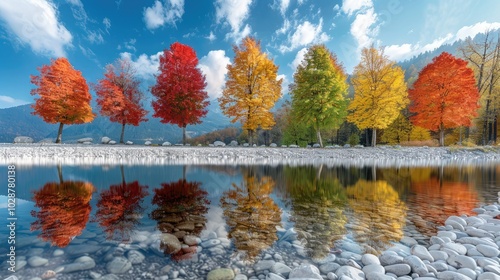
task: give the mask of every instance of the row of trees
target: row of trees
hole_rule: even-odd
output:
[[[255,132],[260,130],[269,131],[276,125],[281,126],[288,142],[298,142],[306,130],[314,130],[317,143],[323,146],[322,131],[337,129],[347,120],[361,130],[371,131],[371,145],[375,146],[377,142],[377,132],[410,121],[412,127],[411,132],[426,134],[426,130],[438,132],[440,145],[444,145],[445,130],[471,126],[473,118],[478,115],[480,93],[487,98],[483,116],[483,135],[487,134],[488,123],[496,122],[490,106],[494,85],[500,76],[493,70],[497,69],[500,52],[498,44],[494,52],[487,52],[486,45],[481,57],[470,41],[463,49],[464,56],[480,70],[476,71],[468,67],[468,62],[444,52],[422,69],[409,90],[406,83],[404,71],[384,54],[383,50],[372,47],[363,49],[360,62],[355,68],[350,81],[355,94],[352,99],[348,97],[349,89],[348,76],[334,54],[323,45],[310,46],[294,75],[294,81],[290,86],[291,104],[274,114],[270,112],[282,95],[281,88],[283,80],[277,78],[278,67],[261,49],[259,41],[251,37],[245,37],[234,49],[235,56],[232,64],[227,65],[228,77],[221,96],[218,100],[221,110],[234,122],[240,121],[251,145],[254,141]],[[197,67],[198,61],[195,51],[191,47],[175,42],[160,58],[159,73],[156,78],[156,84],[149,89],[155,98],[153,102],[154,117],[161,118],[161,122],[175,124],[183,128],[183,143],[186,143],[185,129],[188,124],[198,124],[207,113],[208,105],[205,78]],[[94,118],[89,102],[91,97],[84,79],[79,71],[74,70],[65,58],[58,58],[49,66],[42,66],[40,76],[32,76],[32,82],[39,87],[31,92],[40,96],[34,105],[35,113],[43,117],[46,122],[60,124],[57,142],[61,142],[62,125],[89,122]],[[103,79],[93,86],[97,94],[101,114],[122,125],[121,143],[123,138],[125,124],[136,125],[145,120],[146,112],[142,106],[143,94],[139,89],[140,82],[136,79],[129,61],[119,60],[113,65],[108,65]],[[282,118],[277,125],[275,117],[280,114]],[[478,56],[483,59],[477,64]]]

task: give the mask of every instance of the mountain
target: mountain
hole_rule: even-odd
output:
[[[32,110],[31,105],[23,105],[21,106],[4,109],[0,109],[0,143],[11,143],[16,136],[28,136],[37,141],[47,138],[55,139],[57,135],[58,124],[47,124],[39,117],[31,114]],[[182,129],[175,125],[165,124],[161,123],[159,119],[153,118],[151,109],[150,112],[147,117],[149,121],[141,123],[139,126],[126,126],[125,131],[125,141],[129,140],[138,143],[143,142],[147,139],[157,143],[168,141],[174,143],[180,142],[182,138]],[[110,122],[108,118],[98,115],[91,123],[76,125],[65,125],[63,132],[63,142],[68,143],[74,142],[78,139],[86,137],[92,137],[96,143],[101,137],[107,136],[115,140],[119,140],[121,129],[120,124]],[[186,128],[189,136],[196,136],[229,126],[231,124],[228,118],[224,116],[220,110],[216,101],[212,101],[208,108],[208,113],[206,117],[202,119],[202,123],[197,125],[191,125]]]

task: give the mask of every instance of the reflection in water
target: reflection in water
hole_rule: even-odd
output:
[[[479,203],[476,191],[473,184],[459,179],[461,173],[457,171],[444,173],[442,169],[438,169],[426,180],[412,182],[411,187],[411,191],[414,195],[409,197],[408,202],[415,214],[412,221],[417,227],[420,232],[428,235],[432,235],[436,233],[436,226],[443,225],[445,220],[450,216],[455,215],[475,215],[472,211]]]
[[[398,242],[404,235],[403,229],[405,225],[406,209],[405,203],[401,201],[397,192],[385,181],[373,181],[359,180],[355,185],[347,187],[346,192],[349,198],[349,206],[354,212],[349,228],[353,231],[355,240],[364,248],[366,252],[377,254],[391,246],[391,242]]]
[[[253,260],[261,251],[270,247],[277,239],[276,226],[280,225],[281,219],[281,210],[269,196],[272,192],[275,185],[274,180],[270,177],[266,176],[262,177],[257,176],[254,167],[244,169],[243,181],[241,187],[233,183],[231,190],[224,192],[221,202],[227,224],[230,228],[229,233],[229,237],[233,239],[236,248],[246,255],[249,260]]]
[[[290,197],[292,206],[292,218],[295,222],[295,228],[305,245],[305,254],[315,259],[319,259],[325,257],[329,252],[335,241],[341,239],[345,233],[345,225],[347,219],[343,212],[344,206],[346,202],[346,197],[345,192],[338,179],[322,172],[322,167],[317,169],[310,166],[308,167],[286,167],[284,171],[286,191]]]
[[[97,208],[96,219],[106,234],[108,239],[114,239],[124,241],[129,241],[131,232],[139,223],[144,209],[141,205],[143,198],[148,195],[147,186],[141,186],[138,181],[127,183],[125,181],[123,167],[121,165],[122,183],[117,185],[111,185],[109,190],[105,190],[100,193],[100,197],[97,203]]]
[[[63,181],[61,166],[58,165],[59,183],[53,182],[46,183],[40,190],[34,192],[33,199],[35,202],[35,206],[40,208],[39,212],[32,210],[31,215],[38,219],[31,224],[31,231],[40,230],[39,238],[59,247],[65,247],[77,236],[81,234],[87,223],[91,210],[90,202],[92,193],[95,189],[91,183],[80,181]]]
[[[205,216],[208,210],[208,205],[207,192],[200,188],[201,182],[189,182],[184,179],[170,183],[162,183],[160,188],[154,190],[155,194],[151,203],[158,206],[151,214],[151,218],[157,221],[158,227],[162,233],[160,248],[164,251],[165,254],[170,254],[174,260],[182,260],[189,259],[196,251],[196,243],[191,241],[200,235],[207,221]],[[181,242],[189,246],[181,249]]]

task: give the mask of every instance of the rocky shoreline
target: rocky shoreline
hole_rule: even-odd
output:
[[[259,164],[289,164],[293,165],[316,164],[337,164],[357,166],[375,165],[380,166],[437,166],[445,164],[463,165],[468,164],[487,164],[500,162],[500,148],[490,146],[470,148],[436,147],[414,147],[384,146],[360,148],[331,147],[327,148],[235,147],[198,147],[119,145],[102,145],[64,144],[60,145],[52,144],[0,144],[0,164],[49,165],[61,164],[68,165],[135,164],[163,165],[168,164],[198,164],[227,165],[242,164],[246,165]]]

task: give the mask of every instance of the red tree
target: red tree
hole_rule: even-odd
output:
[[[479,94],[477,89],[473,71],[467,67],[467,62],[461,59],[455,57],[448,53],[444,52],[442,54],[434,58],[432,62],[422,69],[417,80],[409,91],[409,96],[412,102],[410,107],[410,111],[416,114],[410,118],[413,124],[434,131],[439,131],[440,145],[444,146],[444,133],[445,129],[471,125],[471,119],[477,115]]]
[[[156,84],[151,88],[151,92],[157,99],[151,103],[155,112],[153,116],[160,118],[162,123],[171,123],[183,128],[183,144],[185,144],[186,136],[186,126],[189,124],[196,124],[201,123],[200,119],[206,115],[208,110],[204,109],[209,105],[208,96],[204,90],[206,86],[205,77],[197,67],[198,61],[195,51],[189,46],[176,42],[171,45],[169,50],[165,50],[162,56],[160,57],[159,74],[156,79]]]
[[[122,124],[122,128],[120,138],[120,143],[124,143],[124,130],[126,124],[137,126],[143,121],[147,121],[146,117],[147,111],[142,106],[143,94],[140,90],[140,81],[134,77],[135,73],[131,65],[129,60],[120,59],[113,65],[107,65],[106,70],[105,77],[98,82],[94,87],[98,97],[97,102],[100,108],[100,114],[110,117],[110,121]]]
[[[37,69],[41,72],[39,76],[31,75],[31,82],[38,87],[31,90],[31,94],[40,96],[32,107],[34,110],[33,114],[41,116],[46,123],[59,123],[58,135],[55,143],[61,143],[62,139],[63,124],[78,124],[90,122],[94,119],[95,115],[92,113],[92,109],[90,103],[91,97],[88,86],[80,71],[75,70],[66,58],[59,58],[51,61],[51,65],[45,65]]]

